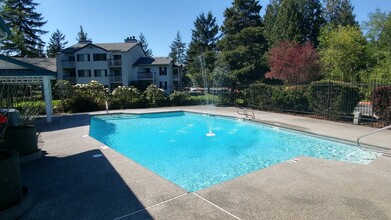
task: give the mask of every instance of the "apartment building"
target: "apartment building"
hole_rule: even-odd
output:
[[[175,90],[181,90],[181,66],[174,64],[172,59],[167,57],[147,57],[140,44],[134,37],[125,39],[125,43],[93,43],[90,41],[80,41],[76,44],[64,49],[56,58],[58,78],[70,81],[73,84],[81,84],[88,83],[92,80],[98,81],[113,91],[117,86],[128,86],[135,82],[141,82],[154,84],[165,90],[168,95]]]

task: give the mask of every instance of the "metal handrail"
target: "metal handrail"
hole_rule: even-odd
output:
[[[362,138],[378,132],[389,129],[391,128],[391,125],[384,127],[379,129],[366,134],[361,136],[357,138],[356,142],[359,147],[362,148],[364,148],[360,145],[359,140]]]
[[[255,118],[255,116],[252,108],[246,107],[239,107],[239,109],[237,111],[238,114],[241,115],[245,115],[246,117],[246,118],[251,116],[254,120]],[[247,110],[251,110],[251,114],[252,115],[248,114]],[[239,112],[239,110],[243,110],[243,113]]]

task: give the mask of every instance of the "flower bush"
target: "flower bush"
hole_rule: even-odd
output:
[[[123,86],[119,86],[112,92],[111,101],[111,107],[115,109],[122,109],[140,107],[144,107],[144,98],[141,92],[136,88],[132,86],[131,87]]]
[[[150,107],[152,107],[163,106],[167,104],[165,95],[164,94],[164,90],[160,88],[159,88],[155,85],[151,84],[153,85],[148,86],[146,90],[144,91],[144,95]]]

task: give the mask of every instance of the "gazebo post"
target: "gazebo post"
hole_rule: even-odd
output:
[[[53,111],[52,102],[52,94],[51,85],[51,81],[48,76],[44,76],[43,78],[44,94],[45,101],[46,119],[47,123],[51,123],[52,121],[52,109]]]

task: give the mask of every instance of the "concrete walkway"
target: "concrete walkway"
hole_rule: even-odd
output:
[[[43,119],[37,122],[37,126],[40,131],[39,145],[45,154],[41,160],[21,166],[23,183],[27,186],[33,197],[33,207],[21,219],[391,219],[391,157],[382,156],[368,165],[356,164],[305,157],[299,157],[296,163],[284,162],[193,193],[188,192],[111,149],[103,147],[103,144],[88,136],[90,116],[104,112],[76,114],[53,118],[53,124],[46,124]],[[376,130],[372,128],[274,113],[255,111],[256,119],[265,123],[301,130],[306,132],[328,136],[353,142],[358,136]],[[391,131],[387,130],[364,139],[363,143],[391,149]],[[147,112],[182,110],[200,112],[206,112],[201,106],[190,107],[123,110],[114,112],[142,113]],[[238,116],[235,108],[216,108],[212,108],[212,113],[230,116]]]

